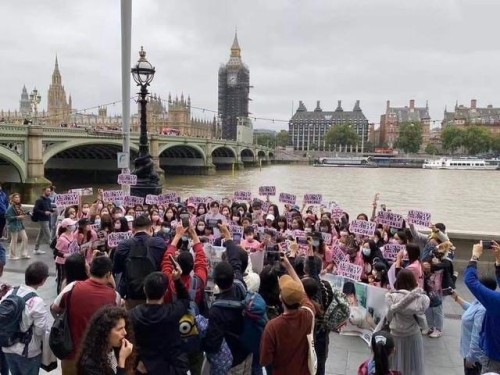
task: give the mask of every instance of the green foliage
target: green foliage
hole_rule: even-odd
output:
[[[282,147],[286,147],[289,143],[289,134],[287,130],[281,130],[276,136],[276,142],[277,146]]]
[[[274,135],[270,134],[260,134],[256,136],[256,142],[259,146],[260,145],[273,148],[276,147],[276,138]]]
[[[395,147],[402,150],[406,153],[417,153],[420,149],[423,142],[423,136],[422,125],[419,123],[402,123],[400,126],[399,136],[395,143]]]
[[[500,153],[500,134],[496,134],[498,135],[492,136],[491,141],[491,149],[496,153]]]
[[[425,153],[427,154],[434,155],[439,153],[439,149],[434,144],[428,143],[425,149]]]
[[[346,145],[351,146],[351,145],[355,146],[356,144],[361,143],[357,133],[350,125],[336,125],[332,126],[325,136],[325,140],[327,145],[340,145],[344,146]]]
[[[489,131],[486,127],[482,126],[469,126],[465,131],[463,142],[463,146],[467,149],[469,155],[474,155],[485,152],[489,152],[491,141],[491,136]]]
[[[441,135],[442,146],[444,150],[451,152],[452,154],[462,146],[465,133],[462,129],[451,126],[449,126],[442,130]]]

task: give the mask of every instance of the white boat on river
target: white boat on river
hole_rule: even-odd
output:
[[[333,157],[329,158],[319,158],[313,165],[316,167],[349,167],[372,168],[376,168],[379,166],[373,162],[370,157]]]
[[[493,170],[498,169],[498,166],[494,164],[488,164],[484,159],[468,158],[441,158],[437,160],[426,160],[423,165],[423,169],[433,169],[456,170]]]

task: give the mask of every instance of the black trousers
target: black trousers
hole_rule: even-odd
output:
[[[65,273],[64,264],[60,264],[56,263],[57,279],[56,281],[57,285],[57,294],[59,294],[60,293],[62,288],[61,288],[63,281],[65,278]]]
[[[465,367],[466,361],[464,357],[464,374],[467,375],[479,375],[481,374],[482,366],[479,362],[476,362],[475,367],[471,368],[467,368],[466,365]]]
[[[328,356],[329,340],[329,331],[321,329],[322,330],[317,331],[315,335],[315,349],[317,357],[317,370],[316,375],[325,375],[325,367]]]

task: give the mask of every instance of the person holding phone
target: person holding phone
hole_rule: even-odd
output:
[[[480,346],[483,350],[485,355],[481,362],[482,366],[482,373],[495,372],[500,372],[500,324],[498,324],[500,317],[500,292],[491,289],[481,283],[478,276],[477,265],[484,250],[482,242],[473,246],[472,251],[472,256],[464,276],[465,283],[471,292],[484,307],[486,311],[480,335]],[[496,242],[492,240],[491,249],[495,256],[495,272],[497,284],[500,284],[500,245]]]

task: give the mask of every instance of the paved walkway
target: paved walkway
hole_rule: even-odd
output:
[[[445,318],[443,334],[441,338],[435,339],[424,337],[425,361],[426,375],[463,375],[462,359],[459,354],[460,328],[460,322],[459,318],[463,310],[450,298],[445,298],[444,307]],[[362,338],[339,335],[333,332],[330,337],[330,345],[326,371],[327,375],[356,375],[358,366],[370,356],[370,350]],[[34,256],[29,260],[11,261],[6,265],[2,281],[13,285],[17,285],[24,282],[24,271],[29,263],[38,260],[42,260],[48,264],[51,275],[43,287],[38,290],[39,294],[49,307],[56,296],[55,269],[51,251],[45,245],[42,249],[48,251],[43,255]],[[460,295],[469,300],[471,299],[471,295],[464,284],[461,274],[457,283],[457,290]],[[55,375],[61,374],[60,368],[49,373]],[[29,246],[31,254],[33,246]],[[42,370],[40,374],[46,374]]]

